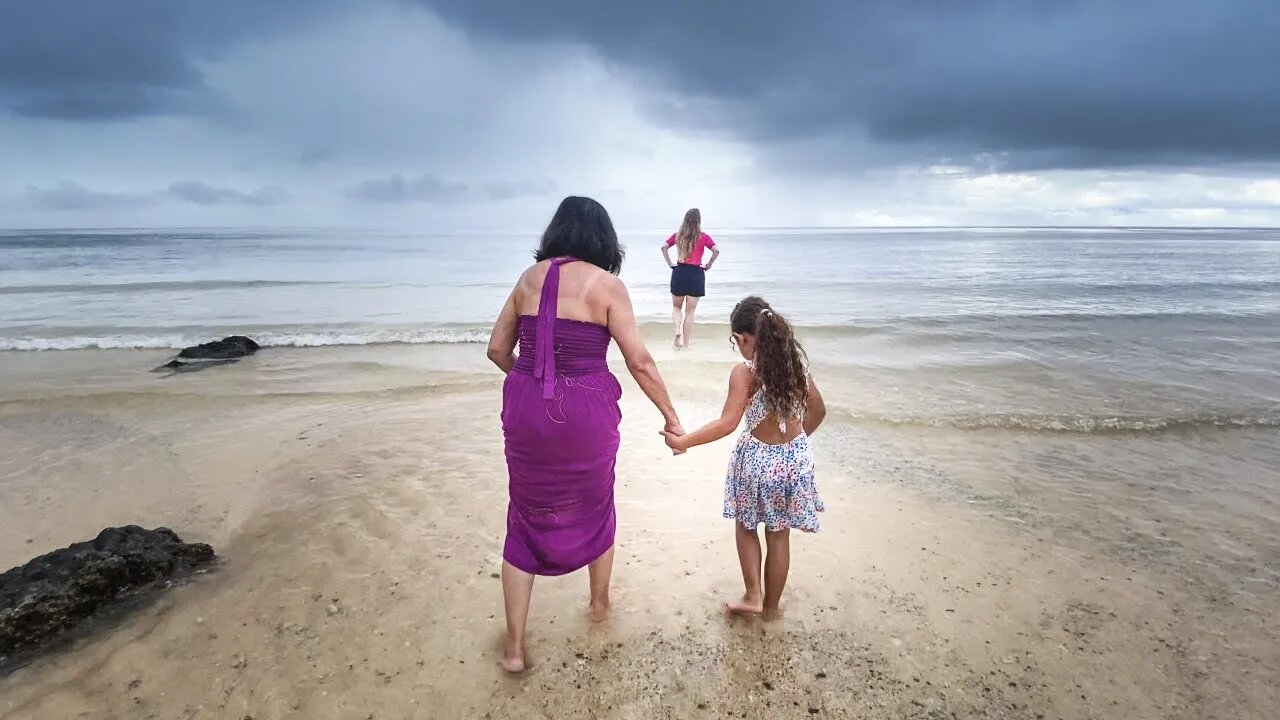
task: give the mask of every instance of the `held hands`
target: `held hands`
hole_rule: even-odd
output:
[[[683,436],[663,430],[662,434],[668,447],[673,450],[673,455],[681,455],[686,453],[688,449],[687,443],[683,441]]]
[[[668,422],[664,428],[659,434],[663,436],[668,447],[672,449],[674,455],[678,456],[685,453],[688,449],[680,439],[686,434],[679,422]]]

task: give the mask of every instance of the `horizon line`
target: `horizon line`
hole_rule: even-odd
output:
[[[1250,225],[1068,225],[1046,224],[1009,225],[1005,224],[979,225],[761,225],[727,226],[716,228],[717,232],[730,233],[742,231],[781,230],[825,231],[855,230],[860,231],[933,230],[1163,230],[1172,231],[1209,230],[1232,231],[1259,230],[1280,230],[1280,226]],[[410,229],[382,226],[340,225],[242,225],[63,226],[0,227],[2,233],[44,232],[194,231],[266,230],[285,231],[354,230],[414,234],[481,235],[516,235],[532,231],[517,229],[498,229],[442,230]],[[618,229],[619,235],[659,232],[667,232],[665,228]]]

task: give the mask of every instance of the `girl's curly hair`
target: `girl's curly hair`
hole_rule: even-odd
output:
[[[756,350],[753,365],[756,378],[763,390],[766,410],[781,421],[802,416],[808,403],[807,355],[797,340],[791,324],[759,296],[750,296],[737,303],[731,314],[730,323],[732,332],[751,335],[755,338]]]

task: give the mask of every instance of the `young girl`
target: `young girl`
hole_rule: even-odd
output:
[[[819,531],[817,513],[825,510],[815,487],[813,452],[809,439],[826,415],[824,402],[806,367],[806,357],[789,323],[761,298],[753,296],[740,301],[731,314],[731,340],[748,363],[737,365],[731,373],[728,395],[720,418],[683,437],[664,432],[667,444],[676,453],[727,437],[747,415],[745,427],[732,453],[726,479],[723,516],[735,521],[736,542],[745,588],[743,600],[725,605],[730,612],[775,617],[781,613],[780,599],[789,571],[789,531],[793,528],[808,532]],[[766,553],[763,588],[761,580],[761,547],[756,527],[765,524]]]

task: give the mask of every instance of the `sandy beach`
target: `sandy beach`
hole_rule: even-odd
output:
[[[1280,643],[1274,580],[1224,587],[1190,561],[1191,529],[1170,522],[1165,554],[1142,539],[1120,544],[1025,500],[949,473],[942,481],[928,450],[946,455],[945,433],[836,424],[817,436],[820,486],[827,504],[822,534],[795,538],[786,617],[777,623],[727,619],[718,608],[740,588],[729,523],[719,518],[726,445],[672,459],[656,434],[657,417],[626,377],[618,484],[619,546],[612,620],[594,627],[585,619],[586,575],[538,580],[530,624],[530,672],[507,678],[495,664],[503,630],[499,571],[506,498],[498,409],[500,375],[485,369],[475,345],[274,350],[240,364],[171,378],[138,371],[166,357],[161,351],[110,351],[4,355],[5,392],[0,404],[0,476],[7,500],[0,509],[0,564],[8,567],[116,524],[164,525],[217,548],[221,564],[132,615],[0,679],[0,716],[7,718],[447,718],[850,717],[877,718],[1265,718],[1280,701]],[[672,387],[688,423],[715,412],[700,386],[676,381]],[[717,347],[693,355],[719,375],[731,359]],[[664,356],[663,372],[677,378],[689,357]]]
[[[473,0],[0,0],[0,720],[1280,720],[1280,0],[650,2]],[[792,531],[759,575],[752,538],[726,514]]]

